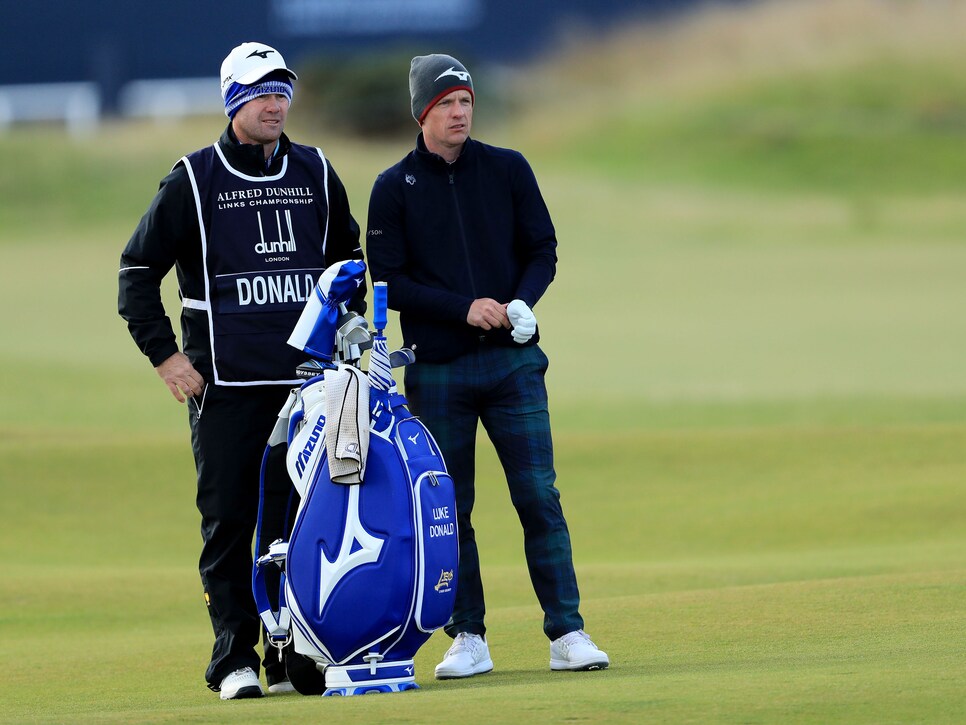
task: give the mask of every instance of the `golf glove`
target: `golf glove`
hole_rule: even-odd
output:
[[[528,305],[520,299],[516,299],[507,305],[507,315],[512,326],[512,330],[511,334],[514,341],[520,344],[527,343],[536,331],[537,321]]]

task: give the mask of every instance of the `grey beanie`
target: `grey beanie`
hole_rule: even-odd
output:
[[[472,78],[464,66],[457,60],[451,56],[442,53],[414,57],[411,62],[409,79],[412,113],[417,122],[421,123],[429,111],[442,97],[455,90],[467,90],[475,103]]]

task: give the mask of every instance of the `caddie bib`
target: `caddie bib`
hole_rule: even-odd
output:
[[[320,149],[292,144],[278,175],[259,177],[245,175],[230,166],[217,143],[182,158],[189,175],[198,213],[205,270],[206,300],[183,299],[184,306],[207,311],[215,385],[300,384],[294,370],[307,356],[286,343],[317,280],[324,269],[328,219],[328,169]]]

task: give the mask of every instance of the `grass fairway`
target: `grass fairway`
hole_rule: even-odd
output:
[[[11,722],[282,722],[291,717],[363,718],[380,722],[426,722],[438,710],[472,713],[482,721],[518,722],[532,716],[555,719],[563,700],[581,720],[611,722],[722,720],[752,722],[953,722],[962,711],[960,642],[966,585],[962,549],[963,426],[930,425],[899,428],[758,428],[561,435],[559,467],[570,483],[565,486],[590,630],[607,645],[616,664],[607,673],[550,673],[546,668],[546,648],[519,551],[519,536],[502,492],[486,488],[481,505],[486,526],[480,530],[492,613],[490,639],[497,665],[495,673],[466,683],[438,683],[425,677],[447,644],[437,635],[417,656],[423,689],[417,694],[343,701],[282,697],[225,706],[197,684],[209,638],[193,566],[197,527],[190,506],[190,466],[182,441],[163,436],[105,441],[89,435],[54,447],[38,439],[4,442],[1,474],[6,482],[33,470],[29,485],[4,491],[9,525],[0,536],[5,551],[16,552],[3,588],[4,654],[19,663],[7,678],[6,710]],[[484,478],[497,478],[491,461]]]
[[[435,682],[430,673],[449,642],[439,633],[416,655],[418,693],[349,699],[284,696],[224,704],[202,686],[212,636],[195,567],[201,540],[185,417],[132,344],[115,310],[117,256],[163,174],[180,154],[212,141],[222,121],[204,118],[175,126],[109,125],[92,138],[75,142],[46,127],[0,135],[0,153],[17,173],[0,176],[0,370],[5,395],[0,410],[0,552],[0,654],[6,662],[0,720],[13,723],[570,722],[631,723],[958,723],[966,720],[966,415],[966,240],[966,176],[960,173],[966,129],[957,27],[926,3],[816,0],[726,13],[643,34],[646,63],[617,41],[545,72],[544,90],[568,78],[574,91],[549,129],[524,112],[516,123],[477,129],[480,139],[524,149],[542,185],[561,240],[558,278],[536,310],[547,352],[560,488],[573,539],[587,629],[612,657],[606,673],[553,673],[522,551],[522,536],[492,452],[481,445],[477,520],[495,671],[468,681]],[[362,143],[295,126],[293,138],[322,144],[345,182],[361,223],[374,175],[405,153],[409,143]],[[602,78],[596,63],[622,70],[608,106],[586,77]],[[746,53],[732,62],[714,56],[716,47],[735,47]],[[966,2],[942,3],[954,19],[966,17]],[[672,50],[705,49],[680,63]]]
[[[480,722],[518,722],[534,717],[557,721],[565,702],[569,717],[592,722],[956,722],[963,709],[961,643],[966,585],[962,524],[963,426],[930,425],[895,428],[735,429],[611,434],[569,433],[558,438],[564,497],[571,519],[589,629],[609,650],[615,665],[605,673],[549,673],[545,643],[519,551],[519,536],[501,491],[484,489],[480,535],[490,602],[490,641],[497,667],[494,673],[465,683],[439,683],[426,676],[448,643],[438,634],[418,653],[419,693],[342,701],[288,696],[235,704],[220,703],[198,683],[210,639],[193,566],[197,525],[190,507],[190,466],[182,441],[163,436],[105,441],[83,436],[55,447],[36,439],[3,444],[1,473],[5,483],[33,470],[28,484],[4,491],[9,525],[0,536],[5,551],[15,552],[3,584],[4,655],[19,664],[7,675],[6,716],[13,722],[276,722],[324,717],[383,722],[428,722],[439,712],[459,711]],[[491,462],[483,478],[497,479]]]

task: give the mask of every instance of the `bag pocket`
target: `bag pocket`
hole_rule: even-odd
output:
[[[452,478],[444,471],[430,470],[420,475],[414,486],[417,532],[417,593],[414,617],[416,626],[423,632],[432,632],[446,624],[452,613],[455,602],[459,553],[454,484]]]

